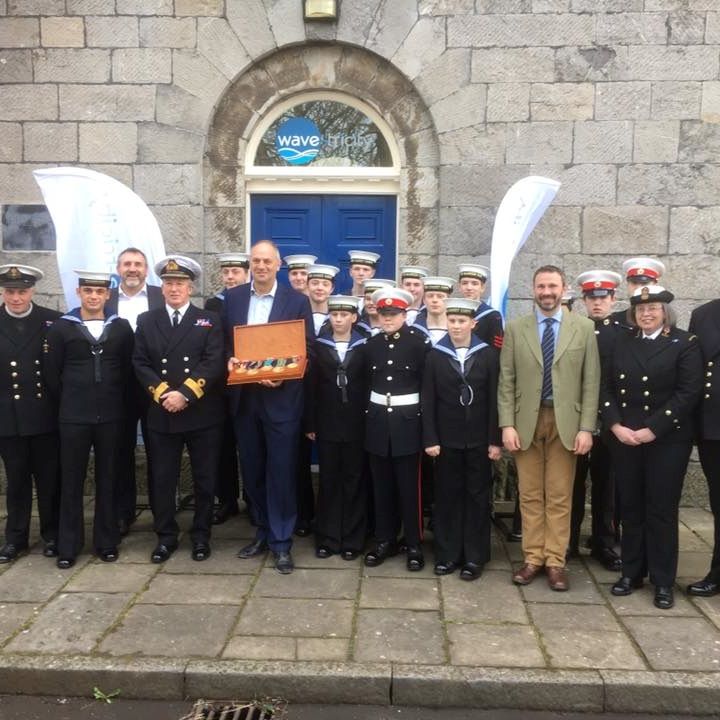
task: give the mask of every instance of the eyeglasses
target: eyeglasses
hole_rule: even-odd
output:
[[[637,307],[635,311],[637,315],[651,315],[656,314],[662,312],[662,305],[644,304]]]

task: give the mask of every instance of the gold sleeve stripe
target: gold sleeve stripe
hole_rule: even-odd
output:
[[[169,389],[169,385],[165,382],[162,382],[154,389],[153,394],[153,399],[156,403],[160,403],[160,397]]]
[[[199,399],[204,395],[204,391],[202,385],[204,385],[204,380],[196,381],[191,378],[186,378],[183,384],[189,388],[193,392],[195,396]]]

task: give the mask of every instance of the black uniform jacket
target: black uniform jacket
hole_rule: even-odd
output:
[[[43,370],[48,389],[59,405],[59,419],[60,423],[95,424],[121,421],[126,415],[132,369],[133,331],[128,322],[115,315],[105,318],[102,335],[97,340],[91,335],[80,318],[80,309],[76,308],[56,321],[48,332]]]
[[[0,306],[0,437],[29,436],[53,432],[57,427],[57,409],[49,396],[42,376],[43,348],[48,330],[62,313],[33,304],[31,311],[25,318],[12,318],[6,311],[4,306]]]
[[[147,297],[148,301],[148,310],[152,310],[157,308],[164,307],[165,302],[163,297],[161,288],[154,285],[146,284]],[[106,316],[118,314],[119,296],[119,289],[116,287],[110,290],[110,296],[105,306],[105,310]]]
[[[476,325],[473,331],[481,341],[493,347],[501,349],[504,335],[503,323],[501,314],[484,302],[481,303],[475,316]]]
[[[702,399],[699,408],[699,423],[696,429],[700,438],[707,440],[720,440],[720,383],[717,379],[720,375],[720,300],[716,299],[700,306],[692,312],[690,320],[689,331],[697,335],[702,355],[704,367],[703,388]]]
[[[499,352],[473,336],[465,361],[463,371],[451,339],[447,336],[437,343],[426,359],[423,379],[422,400],[423,444],[425,448],[437,445],[460,449],[496,445],[501,445],[497,408],[497,387],[499,368]]]
[[[656,436],[656,442],[686,442],[693,438],[693,414],[701,395],[703,381],[702,363],[699,344],[695,335],[675,328],[662,333],[654,340],[643,339],[640,332],[618,335],[613,353],[604,369],[600,402],[601,417],[606,428],[610,428],[617,422],[633,429],[648,427]]]
[[[338,442],[363,441],[368,392],[365,359],[366,339],[360,333],[352,331],[344,361],[340,361],[332,335],[322,333],[315,341],[315,353],[314,362],[308,377],[308,388],[307,399],[310,411],[307,432],[316,432],[319,441]]]
[[[615,318],[615,312],[613,314],[603,319],[593,319],[595,326],[595,333],[598,345],[598,349],[601,362],[604,366],[606,362],[613,354],[618,335],[621,334],[632,334],[637,332],[637,328]]]
[[[609,317],[612,322],[617,322],[621,325],[628,327],[635,328],[637,327],[630,318],[629,307],[628,308],[617,310],[612,313]]]
[[[206,300],[204,307],[205,309],[210,310],[217,313],[221,316],[223,309],[223,303],[225,299],[224,289]]]
[[[222,389],[227,374],[224,357],[224,341],[220,318],[216,313],[198,308],[191,303],[177,328],[173,328],[166,307],[142,313],[138,319],[133,363],[138,380],[151,396],[151,403],[148,412],[148,428],[164,433],[178,433],[199,430],[223,422],[225,414]],[[188,401],[186,409],[171,414],[162,407],[162,397],[168,390],[176,390],[182,393]]]
[[[366,359],[370,382],[369,390],[383,395],[400,396],[421,392],[422,377],[427,351],[432,347],[428,337],[413,328],[403,325],[399,331],[389,335],[383,332],[369,339],[366,346]],[[369,402],[366,417],[365,450],[380,456],[402,456],[420,452],[422,440],[421,411],[420,404],[390,406]]]

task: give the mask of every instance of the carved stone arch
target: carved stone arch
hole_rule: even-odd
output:
[[[370,51],[349,45],[308,44],[281,49],[257,61],[231,83],[217,105],[209,128],[204,163],[204,191],[206,252],[210,253],[239,248],[245,243],[245,155],[246,145],[264,114],[280,101],[296,94],[317,90],[334,90],[360,99],[376,110],[389,125],[399,150],[400,166],[398,257],[400,264],[410,262],[436,266],[438,250],[439,148],[431,115],[416,89],[391,63]]]

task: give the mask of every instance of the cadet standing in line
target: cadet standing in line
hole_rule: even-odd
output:
[[[408,292],[413,296],[413,302],[407,311],[407,325],[413,325],[414,324],[419,312],[424,308],[423,301],[424,290],[423,279],[429,275],[429,269],[419,266],[405,266],[400,269],[400,281],[399,286]]]
[[[57,408],[49,396],[41,375],[43,348],[48,330],[60,316],[59,312],[34,304],[33,299],[36,282],[43,278],[43,272],[35,267],[20,265],[2,265],[0,269],[0,285],[3,289],[3,303],[0,310],[0,451],[7,478],[6,498],[7,512],[4,543],[0,550],[0,563],[12,562],[28,548],[32,500],[33,480],[37,491],[41,536],[44,541],[43,555],[54,558],[57,554],[59,496],[59,449],[57,431]]]
[[[48,389],[59,405],[59,430],[61,453],[61,492],[57,566],[63,570],[72,567],[84,544],[83,494],[90,451],[94,449],[95,471],[95,503],[93,533],[93,547],[99,558],[107,563],[117,561],[120,536],[116,498],[116,486],[123,427],[126,416],[129,389],[133,380],[131,361],[134,337],[130,323],[116,315],[105,316],[104,309],[109,296],[110,274],[76,270],[78,277],[77,293],[81,304],[55,322],[48,332],[46,356],[43,368]]]
[[[362,297],[364,292],[364,281],[374,278],[376,272],[376,268],[380,261],[380,255],[376,253],[362,250],[350,250],[348,253],[350,260],[349,274],[353,283],[351,289],[347,294],[358,297]]]
[[[622,273],[626,280],[626,290],[628,299],[632,297],[635,291],[647,285],[657,284],[665,272],[665,265],[659,260],[647,257],[634,257],[623,262]],[[616,321],[626,326],[632,326],[630,307],[612,312],[611,320]]]
[[[427,276],[423,278],[424,296],[424,310],[418,314],[414,326],[428,337],[433,345],[437,344],[447,333],[447,318],[445,310],[445,303],[453,290],[454,282],[452,278],[444,277]]]
[[[287,256],[283,259],[288,269],[288,282],[293,289],[305,295],[308,295],[307,280],[307,269],[317,261],[317,256],[309,254],[295,254]]]
[[[487,267],[478,264],[466,263],[458,266],[459,270],[459,289],[463,297],[479,301],[478,311],[475,318],[476,324],[474,331],[482,341],[497,348],[501,348],[504,333],[502,318],[499,312],[488,305],[483,299],[490,272]]]
[[[392,280],[376,278],[371,278],[363,282],[363,287],[362,300],[358,307],[362,306],[356,326],[359,331],[368,338],[378,334],[382,331],[380,315],[372,299],[374,293],[379,289],[396,287],[396,282]]]

